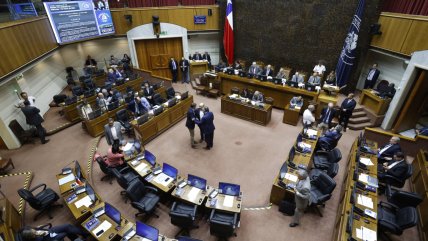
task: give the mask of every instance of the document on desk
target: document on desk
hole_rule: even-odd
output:
[[[298,178],[298,177],[292,174],[286,173],[285,175],[285,179],[289,180],[293,182],[297,182]]]
[[[374,165],[370,158],[362,157],[360,157],[360,162],[365,165],[368,166],[372,166]]]
[[[75,180],[75,177],[73,173],[70,174],[64,177],[59,179],[58,181],[59,185],[63,185],[64,184]]]
[[[362,239],[365,241],[376,241],[377,239],[377,235],[376,231],[374,231],[365,227],[361,227],[362,233]]]
[[[79,208],[83,206],[88,207],[92,204],[92,200],[91,199],[88,195],[78,201],[75,202],[76,209],[77,208]]]
[[[357,203],[371,209],[373,209],[373,203],[372,198],[359,194],[358,193],[357,202]]]
[[[141,162],[138,166],[135,167],[135,170],[138,172],[140,172],[145,169],[148,165],[145,163]]]
[[[234,196],[226,195],[225,195],[223,203],[223,206],[227,207],[231,207],[233,206],[234,198],[235,198]]]
[[[367,184],[368,184],[368,175],[364,173],[361,173],[358,178],[359,181],[364,183]]]
[[[307,130],[307,135],[312,136],[316,136],[318,132],[316,131],[318,130],[308,129]]]
[[[91,232],[97,237],[99,237],[107,231],[112,225],[111,223],[106,220],[104,221],[96,228]],[[97,235],[95,235],[101,231],[102,230],[104,231],[101,234]]]
[[[155,178],[154,181],[164,186],[168,186],[174,179],[171,177],[170,177],[164,173],[162,173],[158,174]]]
[[[192,187],[188,194],[187,195],[189,199],[194,200],[195,200],[197,196],[199,193],[200,189],[196,188],[197,187]]]
[[[129,143],[129,142],[121,149],[125,152],[125,151],[129,151],[133,146],[133,143]]]

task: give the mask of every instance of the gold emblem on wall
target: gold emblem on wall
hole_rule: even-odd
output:
[[[150,55],[151,69],[155,70],[156,69],[168,69],[169,67],[168,65],[169,61],[168,54],[161,54],[157,55]]]

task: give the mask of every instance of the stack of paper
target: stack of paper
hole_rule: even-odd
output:
[[[307,129],[307,135],[312,136],[316,136],[318,132],[315,130],[311,129]]]
[[[365,165],[368,166],[372,166],[374,165],[372,161],[371,160],[371,159],[363,157],[360,157],[360,162]]]
[[[359,176],[358,180],[361,182],[365,183],[366,185],[368,182],[368,175],[364,173],[361,173]]]
[[[75,180],[75,178],[74,174],[70,174],[58,180],[59,184],[59,185],[63,185],[64,184]]]
[[[171,177],[170,177],[164,173],[160,173],[160,174],[156,176],[155,181],[156,182],[164,186],[168,186],[174,179]]]
[[[197,187],[192,187],[188,194],[187,195],[190,200],[192,200],[196,199],[197,196],[200,190],[201,189],[195,188]]]
[[[109,222],[105,220],[105,221],[102,222],[97,228],[92,231],[94,235],[95,234],[98,238],[100,236],[112,226],[113,225]],[[102,230],[103,232],[99,235],[97,236],[96,234],[100,232]]]
[[[357,201],[357,203],[371,209],[373,209],[373,202],[372,198],[362,195],[358,194]]]
[[[233,206],[234,196],[227,195],[226,194],[223,202],[223,206],[227,207],[231,207]]]
[[[293,182],[297,182],[298,178],[298,177],[292,174],[286,173],[285,175],[285,179],[289,180]]]
[[[88,196],[83,197],[85,198],[80,199],[80,200],[75,202],[76,209],[77,208],[79,208],[83,206],[88,207],[92,204],[92,201],[90,197]]]
[[[135,168],[136,171],[139,172],[140,172],[145,169],[148,165],[147,164],[142,162],[143,163],[141,163],[136,167]]]

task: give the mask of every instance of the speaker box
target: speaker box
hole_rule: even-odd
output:
[[[124,15],[124,16],[128,23],[132,23],[132,15]]]
[[[212,16],[212,9],[208,9],[208,16]]]

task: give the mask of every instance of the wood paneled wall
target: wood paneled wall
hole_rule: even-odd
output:
[[[381,24],[380,30],[383,34],[373,36],[371,43],[372,46],[398,53],[406,55],[411,55],[412,52],[428,49],[427,32],[428,34],[428,16],[422,16],[391,13],[382,13],[379,19],[379,24]]]
[[[200,6],[178,7],[148,8],[138,8],[116,9],[111,9],[114,24],[116,31],[116,35],[124,35],[126,32],[135,27],[152,22],[152,16],[155,15],[159,16],[159,21],[178,25],[183,27],[190,31],[220,30],[219,22],[219,7],[215,5],[211,5],[209,6]],[[194,24],[194,15],[203,15],[207,16],[206,24]],[[125,19],[125,15],[132,15],[132,23],[130,23]],[[212,9],[212,16],[208,16],[208,9]]]
[[[46,16],[24,21],[13,22],[2,25],[0,25],[0,37],[1,41],[0,48],[0,55],[2,59],[0,63],[0,78],[12,72],[22,66],[48,52],[54,49],[58,46],[48,20]]]

